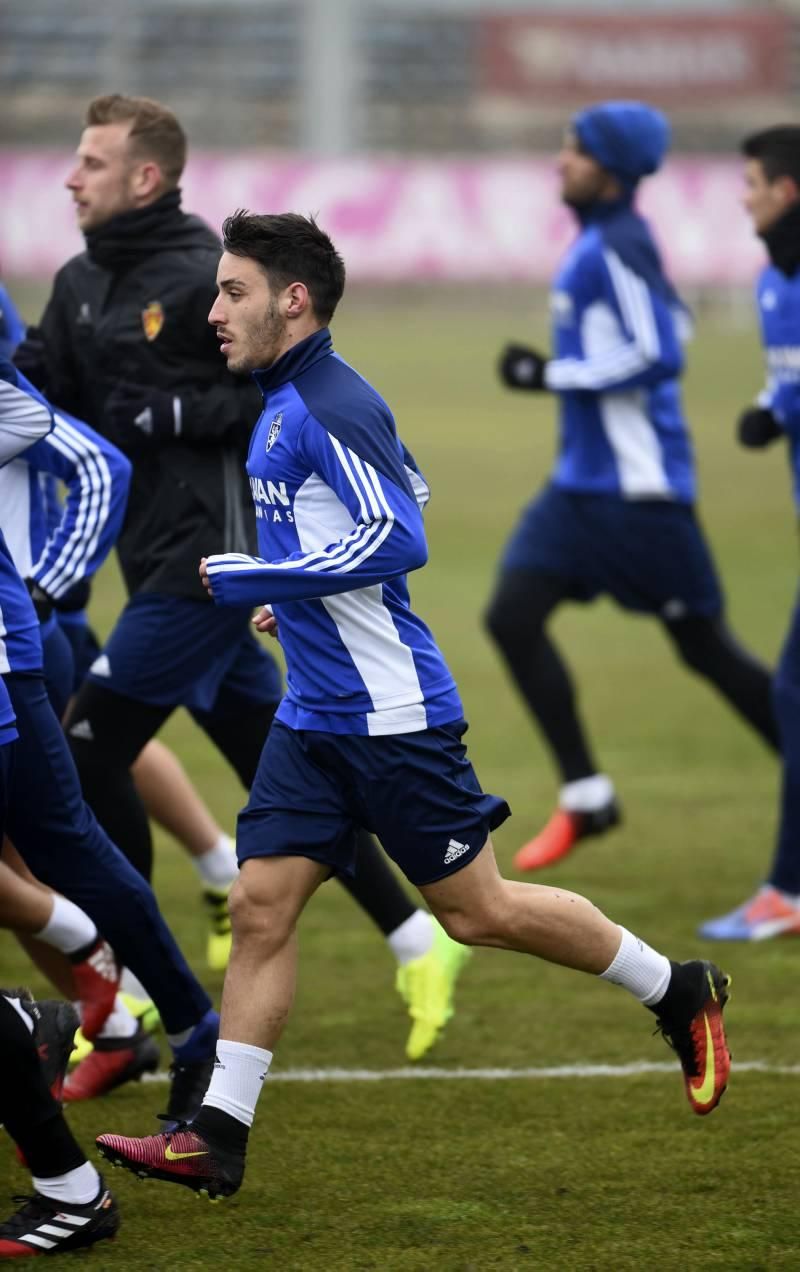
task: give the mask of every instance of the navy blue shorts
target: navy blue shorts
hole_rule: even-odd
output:
[[[282,695],[281,675],[277,663],[255,637],[250,626],[251,609],[220,607],[205,601],[144,592],[133,597],[125,607],[100,655],[92,663],[88,679],[114,692],[140,702],[161,706],[184,706],[197,711],[212,711],[220,691],[233,687],[239,696],[247,698],[252,705],[278,702]]]
[[[549,484],[526,508],[504,551],[502,571],[529,571],[557,577],[568,585],[568,597],[585,603],[604,593],[626,609],[677,619],[689,615],[717,616],[723,609],[723,595],[711,554],[692,506],[683,503],[655,500],[629,501],[617,497],[568,492]]]
[[[357,828],[370,829],[411,882],[419,886],[437,881],[467,865],[482,849],[490,832],[511,814],[505,801],[482,791],[461,739],[468,726],[462,721],[418,732],[374,737],[293,730],[276,721],[271,727],[248,802],[237,821],[237,852],[240,863],[251,857],[300,855],[330,866],[335,873],[354,874]]]

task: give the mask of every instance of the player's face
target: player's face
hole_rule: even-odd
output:
[[[589,155],[583,151],[577,138],[570,130],[566,135],[556,161],[556,167],[561,183],[561,197],[563,202],[574,207],[581,207],[605,197],[609,186],[609,174]]]
[[[84,131],[77,152],[77,162],[65,184],[72,194],[76,207],[78,226],[84,231],[97,228],[114,216],[137,206],[137,176],[140,166],[135,163],[129,153],[128,136],[130,125],[126,123],[111,123],[87,127]]]
[[[287,348],[287,320],[283,293],[273,293],[265,274],[256,261],[224,252],[221,258],[217,274],[218,295],[207,319],[216,329],[221,351],[230,370],[235,373],[245,373],[270,367]]]
[[[743,204],[752,221],[756,234],[763,234],[785,213],[793,200],[792,183],[786,178],[779,178],[774,181],[768,180],[760,160],[756,159],[746,159],[744,170],[745,192],[743,198]]]

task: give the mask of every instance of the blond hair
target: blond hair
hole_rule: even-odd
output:
[[[168,188],[176,188],[185,165],[187,144],[185,133],[173,112],[154,99],[111,94],[94,98],[87,107],[86,126],[101,126],[114,123],[131,123],[128,141],[136,158],[153,160],[158,164]]]

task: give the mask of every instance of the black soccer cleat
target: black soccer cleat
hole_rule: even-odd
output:
[[[102,1135],[95,1141],[100,1154],[113,1165],[122,1167],[141,1177],[180,1184],[215,1201],[234,1194],[240,1187],[244,1173],[245,1158],[243,1153],[235,1153],[210,1143],[186,1124],[181,1124],[173,1130],[141,1138],[132,1138],[109,1134]]]
[[[672,964],[672,978],[664,999],[653,1008],[657,1016],[658,1029],[678,1056],[683,1071],[686,1094],[693,1112],[701,1116],[710,1113],[718,1104],[726,1088],[731,1066],[731,1058],[727,1043],[723,1019],[723,1010],[729,998],[730,978],[709,961],[693,960],[680,964]]]
[[[53,1255],[91,1246],[104,1239],[113,1239],[120,1226],[120,1215],[114,1197],[105,1187],[101,1177],[99,1194],[92,1202],[82,1205],[52,1200],[37,1192],[30,1196],[14,1197],[14,1201],[23,1203],[20,1209],[0,1226],[0,1260],[41,1255]]]
[[[38,1054],[44,1078],[55,1099],[60,1100],[66,1071],[73,1044],[74,1034],[80,1023],[79,1015],[71,1003],[61,1000],[50,1000],[36,1001],[26,987],[0,991],[3,996],[20,1000],[25,1011],[33,1022],[32,1038]]]
[[[168,1129],[175,1129],[179,1123],[189,1123],[198,1113],[209,1085],[215,1062],[215,1052],[202,1060],[184,1064],[175,1059],[169,1070],[171,1082],[167,1111],[159,1116],[165,1121],[172,1124]]]

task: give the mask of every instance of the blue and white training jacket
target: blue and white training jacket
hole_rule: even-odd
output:
[[[790,276],[774,265],[769,265],[762,271],[757,284],[756,293],[763,345],[765,350],[767,377],[766,385],[758,399],[759,404],[770,409],[776,421],[788,436],[792,466],[795,502],[800,510],[800,270]]]
[[[560,395],[560,448],[552,481],[565,490],[618,496],[624,499],[657,498],[693,502],[696,490],[692,448],[682,408],[679,380],[683,367],[682,341],[690,332],[689,315],[666,277],[648,226],[627,199],[581,209],[582,230],[558,271],[551,296],[553,356],[546,366],[545,385]]]
[[[0,525],[17,567],[24,578],[33,578],[49,596],[58,601],[79,581],[92,576],[108,556],[122,526],[130,481],[131,464],[118,449],[76,418],[56,409],[51,433],[0,472]],[[41,480],[51,476],[63,482],[67,492],[57,520],[52,516],[59,504],[51,505]]]
[[[421,509],[429,491],[398,435],[388,405],[364,379],[333,352],[329,330],[322,329],[290,350],[269,370],[254,374],[264,396],[264,408],[251,438],[247,467],[255,507],[260,559],[234,553],[209,557],[207,569],[217,604],[272,606],[287,661],[287,690],[276,717],[289,727],[351,734],[403,734],[459,720],[463,712],[454,680],[426,625],[411,611],[405,574],[426,564],[427,552]]]
[[[14,351],[25,335],[25,326],[18,311],[5,287],[0,283],[0,357],[10,359]]]
[[[42,660],[39,627],[34,608],[22,579],[15,568],[3,536],[0,531],[0,675],[11,670],[40,669]],[[40,398],[32,396],[0,374],[0,469],[27,447],[37,442],[49,432],[53,424],[51,411]],[[17,737],[14,725],[14,714],[4,685],[0,679],[0,746]],[[11,365],[0,361],[0,373],[7,373]]]

